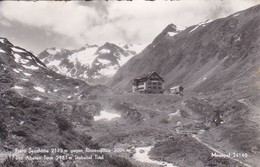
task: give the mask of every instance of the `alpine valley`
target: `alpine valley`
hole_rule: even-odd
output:
[[[0,166],[5,167],[15,166],[24,167],[147,167],[258,167],[260,162],[260,43],[260,4],[250,8],[216,20],[209,20],[179,31],[174,24],[168,25],[146,48],[138,46],[139,50],[135,50],[136,45],[130,45],[118,46],[109,42],[100,47],[93,45],[87,45],[78,50],[71,50],[52,48],[47,49],[37,56],[22,48],[14,45],[7,38],[0,38]],[[131,91],[132,81],[141,75],[155,70],[164,80],[165,94],[145,94]],[[184,86],[183,95],[169,93],[165,90],[178,85]],[[55,154],[49,153],[28,153],[27,147],[40,152],[57,148]],[[31,160],[33,155],[37,156],[44,155],[55,158],[48,160]],[[17,160],[14,156],[25,157],[31,157]]]

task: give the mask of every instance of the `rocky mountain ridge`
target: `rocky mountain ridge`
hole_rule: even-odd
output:
[[[151,71],[157,71],[165,80],[166,89],[176,85],[183,85],[186,89],[202,91],[218,91],[224,89],[230,89],[238,83],[245,85],[252,85],[253,80],[259,64],[259,23],[260,25],[259,17],[260,9],[259,5],[246,10],[236,13],[224,18],[218,19],[214,21],[208,21],[189,27],[184,30],[179,32],[172,36],[168,36],[169,32],[174,32],[175,27],[172,25],[167,26],[155,39],[149,46],[138,55],[128,61],[115,75],[110,83],[113,87],[123,89],[130,89],[131,85],[131,81],[141,73],[147,73]]]
[[[121,66],[138,53],[143,49],[144,45],[134,44],[136,45],[130,44],[118,44],[121,46],[106,42],[103,46],[91,45],[87,45],[77,50],[71,50],[51,48],[47,49],[39,54],[38,58],[43,62],[51,69],[59,73],[67,76],[84,80],[90,83],[104,83],[108,78],[112,77]]]

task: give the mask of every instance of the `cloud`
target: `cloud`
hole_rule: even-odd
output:
[[[6,18],[11,21],[16,21],[20,22],[29,26],[39,27],[45,30],[56,32],[56,33],[75,38],[75,40],[81,42],[81,37],[84,32],[88,30],[88,27],[95,23],[99,22],[99,17],[94,9],[85,6],[81,6],[74,2],[69,3],[63,2],[55,2],[55,3],[43,1],[41,2],[7,2],[2,5],[1,10],[2,15]]]
[[[87,2],[49,2],[45,1],[31,2],[4,2],[0,3],[0,34],[1,32],[1,26],[10,26],[10,23],[18,22],[29,29],[23,28],[24,31],[29,31],[32,27],[43,31],[41,33],[58,34],[55,36],[64,36],[63,41],[52,42],[51,45],[54,46],[62,43],[62,46],[76,45],[80,47],[86,43],[103,45],[106,41],[113,42],[143,43],[147,44],[153,40],[168,24],[173,23],[179,26],[190,26],[209,19],[214,19],[226,16],[235,12],[245,9],[254,5],[259,4],[259,0],[181,0],[179,1],[141,1],[123,2],[115,1],[101,2],[97,1]],[[18,27],[11,26],[12,31],[17,31]],[[31,41],[33,46],[38,41]],[[29,40],[33,38],[28,37],[23,40]],[[45,40],[50,40],[47,36]],[[66,42],[65,39],[71,39]],[[24,34],[30,34],[27,32]]]
[[[145,42],[146,41],[152,41],[158,33],[159,34],[168,24],[172,23],[178,26],[185,27],[190,26],[209,19],[214,19],[226,16],[233,13],[247,8],[255,5],[255,1],[241,0],[222,0],[182,0],[173,2],[169,1],[157,1],[151,2],[139,1],[133,2],[115,3],[109,6],[109,14],[108,18],[117,26],[122,33],[124,40]]]

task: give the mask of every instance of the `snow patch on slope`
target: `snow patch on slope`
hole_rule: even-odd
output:
[[[110,53],[111,51],[107,49],[103,49],[99,51],[99,52],[103,54]]]
[[[79,63],[82,65],[88,65],[90,68],[93,61],[94,61],[97,56],[96,54],[95,56],[95,53],[97,49],[97,47],[89,47],[91,48],[87,48],[81,51],[77,52],[73,54],[68,57],[69,61],[75,64],[78,62]]]
[[[13,69],[14,72],[19,73],[21,72],[15,69]]]
[[[21,53],[26,52],[24,50],[12,47],[11,49],[15,52],[20,52]]]
[[[32,65],[30,66],[22,65],[24,68],[32,70],[38,70],[39,68],[39,67]]]
[[[24,59],[18,54],[13,54],[15,58],[15,62],[25,64],[29,62],[29,60],[25,59]]]
[[[175,35],[179,33],[176,32],[168,32],[167,35],[171,37],[175,36]]]
[[[102,65],[107,65],[111,63],[111,61],[104,59],[97,59],[99,63],[100,62]]]
[[[40,92],[45,93],[45,89],[41,87],[37,86],[36,86],[33,88]]]
[[[189,32],[190,33],[194,31],[201,26],[203,27],[207,25],[205,24],[207,24],[213,21],[214,20],[205,20],[207,21],[203,22],[200,23]]]
[[[119,118],[122,117],[118,114],[112,113],[106,111],[102,111],[101,110],[100,115],[96,116],[94,116],[94,121],[98,121],[104,119],[106,119],[110,121],[115,118]]]
[[[117,71],[119,67],[116,65],[114,66],[108,66],[104,68],[103,68],[100,70],[99,71],[100,74],[104,76],[110,77],[114,75]]]
[[[23,89],[23,87],[15,85],[13,88],[16,89],[21,89],[19,90]]]
[[[235,17],[239,15],[241,13],[236,13],[238,14],[234,14],[233,17]]]
[[[37,97],[33,99],[33,100],[39,101],[43,99],[39,97]]]
[[[24,72],[23,74],[26,76],[31,76],[31,74]]]

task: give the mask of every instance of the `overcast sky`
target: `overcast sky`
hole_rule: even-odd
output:
[[[72,49],[79,48],[87,44],[94,44],[101,45],[106,42],[119,43],[132,43],[149,44],[168,24],[172,23],[178,26],[185,27],[190,26],[209,19],[215,19],[220,18],[255,5],[260,4],[260,0],[191,0],[169,1],[158,0],[154,2],[137,0],[130,2],[114,1],[74,2],[49,2],[45,1],[33,2],[10,2],[0,2],[0,36],[8,38],[13,44],[23,47],[28,50],[38,53],[49,47],[65,48]]]

